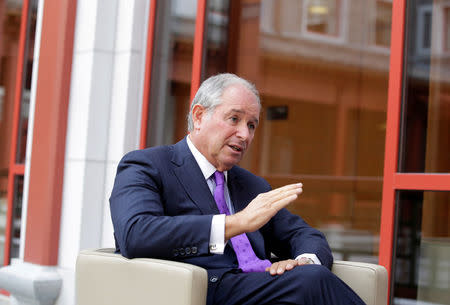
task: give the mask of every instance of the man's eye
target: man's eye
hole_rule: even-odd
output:
[[[238,118],[236,117],[232,117],[229,119],[233,122],[237,122],[238,120]]]
[[[249,129],[254,130],[256,129],[256,125],[254,124],[249,124],[248,127],[249,125]]]

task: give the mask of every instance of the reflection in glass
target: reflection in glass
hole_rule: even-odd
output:
[[[445,46],[445,51],[450,51],[450,6],[448,7],[444,7],[444,24],[445,38],[444,44]]]
[[[377,0],[365,1],[354,0],[342,1],[300,1],[274,0],[252,1],[230,1],[230,8],[224,1],[222,6],[209,5],[210,14],[222,15],[228,10],[229,17],[220,19],[227,22],[228,31],[220,26],[220,33],[228,33],[227,39],[219,34],[221,44],[215,44],[209,27],[205,70],[207,75],[223,71],[220,62],[226,63],[226,71],[235,73],[254,82],[260,91],[263,108],[258,129],[252,145],[240,165],[267,179],[273,188],[289,183],[301,181],[304,185],[304,194],[288,208],[293,212],[300,215],[309,223],[325,232],[337,259],[347,259],[377,263],[384,153],[384,144],[389,64],[389,48],[373,48],[377,36],[390,36],[390,12],[392,3],[387,6],[383,16],[374,19]],[[335,39],[343,19],[349,24],[342,44]],[[386,24],[378,35],[380,19]],[[317,39],[317,35],[311,35],[311,30],[324,35]],[[349,9],[342,9],[345,2]],[[211,27],[217,31],[218,24]],[[380,43],[387,39],[380,37]],[[314,26],[311,20],[317,20]]]
[[[306,0],[307,5],[306,6],[307,16],[306,20],[307,30],[310,32],[329,35],[336,36],[338,35],[339,19],[340,0]]]
[[[7,201],[7,177],[8,179],[7,171],[3,170],[5,171],[0,171],[0,187],[1,185],[0,192],[0,266],[2,266],[4,261],[5,234],[6,228]]]
[[[22,1],[0,1],[0,264],[3,264],[4,258],[4,250],[5,242],[8,237],[5,236],[6,226],[7,202],[7,195],[8,179],[11,145],[12,141],[13,113],[14,107],[16,71],[17,67],[20,30],[20,26],[22,14]]]
[[[15,86],[18,48],[19,43],[20,27],[22,8],[21,2],[4,1],[0,1],[0,140],[0,175],[6,178],[8,174],[11,143],[11,138],[13,122],[14,92]],[[6,194],[7,186],[7,178],[0,180],[0,193]]]
[[[442,5],[440,1],[414,1],[407,1],[406,45],[405,72],[403,107],[404,116],[402,130],[402,138],[400,156],[400,171],[407,172],[450,172],[450,63],[443,39],[448,31],[448,5]]]
[[[441,192],[401,191],[399,195],[397,217],[397,232],[395,245],[394,272],[394,304],[450,304],[450,192]]]
[[[36,27],[37,12],[38,0],[30,0],[30,11],[27,24],[25,55],[23,75],[22,94],[21,98],[20,113],[17,143],[16,163],[25,163],[25,157],[27,137],[29,110],[31,83],[33,63],[34,47]]]
[[[391,38],[391,30],[392,8],[392,1],[380,0],[376,0],[376,19],[375,24],[376,28],[375,29],[375,45],[383,47],[389,47]]]
[[[23,190],[23,186],[24,176],[16,176],[14,180],[14,190],[13,209],[11,243],[10,258],[17,258],[19,255],[20,237],[21,231],[20,233],[21,223],[22,206]]]
[[[192,68],[193,44],[197,3],[195,0],[168,0],[166,1],[158,1],[157,5],[155,35],[150,90],[149,120],[147,146],[152,146],[173,143],[184,137],[187,129],[186,116],[189,105]]]
[[[230,9],[230,0],[209,0],[208,2],[207,15],[206,13],[208,23],[206,27],[207,32],[205,62],[205,68],[204,79],[208,78],[208,77],[218,73],[227,72],[228,70],[227,50],[228,44],[229,24],[229,20],[231,16]],[[238,5],[238,1],[233,1],[234,6]]]

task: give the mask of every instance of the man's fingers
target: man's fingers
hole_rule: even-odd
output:
[[[265,193],[266,197],[268,197],[269,202],[272,203],[280,200],[290,196],[294,194],[298,194],[302,193],[302,184],[300,183],[298,184],[293,184],[282,187],[269,192]]]
[[[271,196],[275,196],[284,192],[295,189],[302,188],[304,184],[300,183],[295,183],[293,184],[289,184],[270,191],[266,193],[267,195]]]
[[[290,203],[298,198],[298,196],[297,194],[293,194],[285,198],[283,198],[279,200],[272,203],[272,207],[276,209],[278,211],[290,204]]]
[[[298,262],[296,260],[288,259],[290,260],[285,260],[273,263],[271,266],[271,267],[266,268],[266,271],[269,271],[271,275],[280,275],[284,273],[286,271],[292,270],[294,267],[298,265]]]
[[[302,183],[297,183],[285,186],[266,193],[260,194],[242,211],[235,215],[241,215],[245,221],[247,233],[257,230],[266,223],[281,209],[297,198],[298,194],[302,192]]]

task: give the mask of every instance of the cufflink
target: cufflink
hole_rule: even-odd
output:
[[[210,250],[216,250],[217,248],[216,244],[211,244],[209,247]]]
[[[298,262],[302,264],[315,264],[313,260],[310,258],[304,257],[302,257],[298,259]]]

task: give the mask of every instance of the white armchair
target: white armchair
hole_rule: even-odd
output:
[[[79,253],[76,268],[76,292],[78,305],[120,305],[141,304],[170,305],[202,305],[206,304],[207,284],[207,273],[205,269],[193,265],[165,260],[142,258],[128,259],[118,254],[114,254],[114,249],[98,249],[96,250],[85,250]],[[377,265],[364,263],[341,261],[334,261],[332,271],[345,282],[369,305],[385,305],[387,301],[387,272],[384,267]]]

